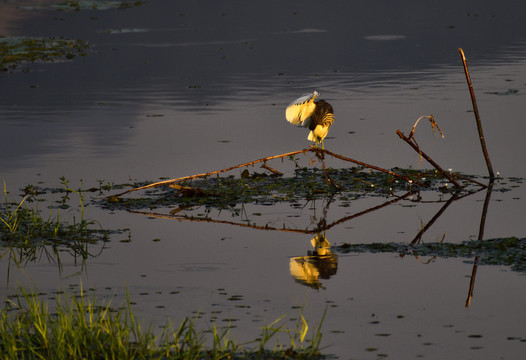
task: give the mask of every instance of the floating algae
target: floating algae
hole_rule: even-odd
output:
[[[38,10],[47,8],[51,8],[60,11],[72,11],[95,10],[126,9],[142,5],[144,1],[116,1],[96,0],[86,1],[69,0],[51,4],[39,3],[21,6],[19,7],[26,10]]]
[[[75,39],[60,38],[26,37],[10,37],[0,36],[0,69],[3,73],[15,70],[23,64],[31,62],[57,62],[68,61],[78,56],[85,56],[88,48],[88,42],[83,40]]]
[[[459,244],[445,242],[441,243],[437,242],[413,245],[392,243],[352,244],[348,243],[333,247],[334,251],[340,253],[390,253],[397,254],[401,256],[434,256],[444,258],[468,258],[472,259],[478,256],[478,264],[483,265],[497,265],[510,266],[512,270],[520,272],[526,272],[526,239],[520,239],[516,237],[511,237],[507,238],[500,238],[481,241],[477,240],[465,241]]]
[[[339,206],[346,206],[352,201],[365,197],[379,197],[388,198],[401,191],[405,192],[411,189],[411,185],[388,174],[377,172],[370,172],[361,167],[322,170],[314,168],[297,168],[292,177],[283,177],[261,173],[244,171],[239,178],[234,176],[222,177],[209,177],[183,182],[176,186],[167,186],[149,189],[139,198],[126,197],[120,198],[110,198],[100,204],[105,208],[126,210],[153,209],[175,206],[205,206],[209,208],[226,209],[241,204],[270,205],[278,203],[289,203],[294,204],[299,201],[325,198],[329,197],[339,202]],[[438,191],[442,193],[454,193],[455,189],[451,186],[434,170],[395,169],[400,173],[416,179],[423,184],[422,190]]]

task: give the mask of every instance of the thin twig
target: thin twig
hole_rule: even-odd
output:
[[[261,166],[261,168],[263,168],[271,172],[275,175],[278,176],[282,176],[283,174],[283,173],[273,168],[266,164],[266,160]]]
[[[433,115],[425,115],[420,117],[419,117],[415,123],[408,137],[410,139],[414,138],[414,133],[418,124],[420,120],[424,119],[428,119],[430,121],[432,129],[434,130],[435,126],[443,139],[444,137],[444,135],[437,123],[434,119]]]
[[[458,49],[463,63],[464,71],[470,94],[475,117],[481,145],[483,153],[491,180],[495,178],[493,170],[487,149],[484,136],[481,122],[480,118],[477,104],[474,91],[470,77],[465,56],[462,47]]]

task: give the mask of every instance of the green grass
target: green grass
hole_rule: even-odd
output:
[[[4,201],[0,203],[0,258],[8,255],[17,264],[23,264],[41,259],[43,255],[60,265],[59,251],[67,251],[76,258],[85,259],[94,256],[92,246],[99,243],[103,245],[110,239],[110,235],[124,232],[119,230],[105,230],[95,221],[86,219],[84,215],[84,197],[82,191],[71,189],[66,180],[62,178],[63,188],[54,192],[62,194],[62,198],[57,201],[58,205],[50,206],[48,211],[43,212],[38,208],[38,204],[46,200],[40,199],[42,195],[53,195],[33,187],[24,188],[25,195],[21,196],[21,200],[13,201],[9,199],[7,187],[4,182]],[[72,194],[79,196],[75,209],[69,204],[73,201],[68,197]],[[61,211],[65,212],[67,208],[70,213],[67,220],[63,219]]]
[[[30,207],[27,203],[32,194],[26,194],[20,202],[11,202],[8,197],[7,185],[4,182],[4,204],[0,206],[0,238],[5,244],[28,245],[35,243],[46,243],[50,244],[67,243],[72,240],[91,241],[102,239],[99,235],[106,235],[99,230],[94,231],[89,227],[96,224],[94,221],[87,221],[84,217],[84,207],[82,194],[80,192],[66,188],[66,191],[78,193],[80,202],[80,212],[79,217],[73,217],[72,224],[62,221],[60,213],[55,214],[50,210],[48,216],[44,216],[37,206]]]
[[[169,324],[158,334],[154,334],[152,326],[143,328],[131,308],[129,296],[124,304],[117,308],[113,308],[111,300],[98,305],[94,296],[86,297],[81,290],[79,296],[63,295],[56,297],[52,312],[49,304],[36,295],[21,291],[21,295],[10,298],[0,312],[0,351],[5,359],[215,359],[315,359],[324,357],[320,354],[321,328],[325,314],[310,339],[306,340],[308,325],[301,311],[296,329],[288,329],[278,324],[282,318],[263,328],[259,338],[249,343],[239,344],[231,337],[230,328],[219,328],[215,325],[205,331],[197,329],[195,321],[189,318],[184,319],[177,325]],[[278,334],[288,334],[290,341],[286,346],[278,344]],[[268,347],[274,342],[273,348]]]

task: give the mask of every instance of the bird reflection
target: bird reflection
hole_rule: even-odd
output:
[[[315,142],[316,148],[320,143],[323,150],[324,147],[323,140],[327,135],[328,131],[334,120],[334,112],[332,106],[324,100],[315,100],[320,95],[316,90],[311,94],[307,94],[291,102],[286,109],[286,120],[295,125],[299,124],[311,130],[308,136],[308,140]]]
[[[328,279],[337,273],[338,256],[331,252],[330,245],[324,234],[319,234],[312,239],[311,239],[311,243],[314,249],[313,251],[308,251],[308,256],[296,257],[290,259],[290,273],[296,281],[304,285],[317,289],[323,288],[319,280],[320,279]]]

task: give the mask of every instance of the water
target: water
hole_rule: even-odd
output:
[[[418,156],[394,134],[397,128],[407,134],[418,116],[433,114],[446,136],[441,140],[422,123],[417,130],[418,143],[444,168],[480,176],[487,174],[479,145],[470,100],[457,49],[466,51],[493,167],[509,186],[508,177],[526,177],[523,112],[526,81],[525,26],[520,16],[525,5],[518,3],[505,7],[472,1],[429,4],[414,1],[380,2],[372,8],[369,2],[317,2],[263,3],[194,1],[189,3],[152,1],[130,9],[67,12],[50,9],[47,2],[29,9],[26,2],[0,3],[0,30],[3,35],[60,36],[89,40],[90,54],[65,62],[24,64],[17,72],[0,74],[0,174],[14,197],[27,183],[59,186],[59,176],[66,176],[72,186],[97,186],[97,180],[116,183],[174,178],[222,168],[307,147],[307,133],[284,121],[284,107],[296,97],[316,89],[335,109],[336,120],[325,143],[331,151],[383,167],[419,167]],[[299,316],[295,307],[305,305],[305,314],[314,327],[327,305],[329,311],[323,327],[325,351],[343,358],[411,357],[439,358],[518,358],[524,351],[524,325],[519,315],[525,299],[523,275],[502,266],[479,266],[471,307],[465,308],[473,259],[421,259],[382,254],[337,255],[337,272],[316,291],[295,281],[290,272],[290,258],[308,255],[312,235],[260,230],[220,224],[170,220],[101,209],[89,203],[85,215],[99,221],[104,228],[129,228],[131,242],[122,242],[129,234],[116,235],[109,244],[93,246],[93,256],[83,263],[63,252],[61,269],[45,257],[19,268],[1,258],[2,296],[15,292],[19,283],[51,294],[59,288],[92,288],[98,295],[122,297],[128,288],[141,318],[161,324],[168,318],[178,320],[200,310],[205,325],[211,319],[225,326],[231,319],[239,339],[256,337],[257,328],[287,313],[287,319]],[[335,226],[325,234],[331,243],[410,242],[444,203],[413,203],[401,202]],[[459,242],[478,237],[484,191],[454,202],[424,235],[423,241]],[[520,185],[507,192],[493,192],[483,238],[524,237],[524,186]],[[293,209],[288,205],[248,208],[250,219],[302,227],[321,217],[322,201],[315,208]],[[334,221],[378,205],[390,199],[364,198],[346,208],[331,206],[327,215]],[[426,194],[426,200],[436,200],[437,194]]]

